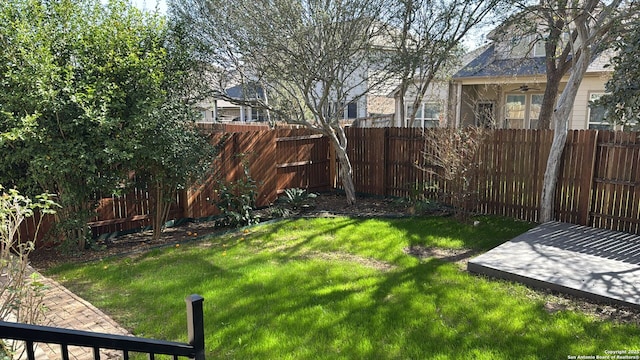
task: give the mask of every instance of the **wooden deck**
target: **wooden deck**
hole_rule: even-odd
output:
[[[550,222],[541,225],[471,260],[468,264],[468,271],[494,277],[521,282],[532,286],[551,289],[600,301],[617,303],[640,308],[640,236],[570,224],[557,222]]]

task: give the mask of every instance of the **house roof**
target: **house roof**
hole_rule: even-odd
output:
[[[264,99],[264,91],[262,87],[258,84],[254,83],[249,83],[247,84],[241,84],[225,89],[225,96],[235,100],[243,101],[247,101],[260,99]]]
[[[496,56],[496,46],[493,44],[453,75],[453,79],[469,78],[524,76],[546,75],[545,56],[520,58],[501,59]],[[586,72],[599,72],[612,71],[611,68],[607,67],[613,54],[613,51],[604,51],[593,59]]]
[[[460,78],[477,77],[521,76],[544,75],[546,72],[545,57],[539,57],[520,58],[504,59],[498,59],[496,55],[496,49],[495,45],[489,45],[483,52],[453,75],[454,79]]]

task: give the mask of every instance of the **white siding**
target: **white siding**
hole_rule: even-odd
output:
[[[440,81],[434,80],[428,87],[422,101],[423,103],[436,102],[441,105],[441,122],[440,126],[446,126],[442,122],[446,121],[448,115],[447,113],[449,109],[448,103],[449,99],[449,83],[446,81]],[[416,86],[410,86],[404,98],[405,104],[413,102],[415,100],[418,90]],[[398,118],[402,104],[400,104],[398,95],[395,97],[396,105],[396,115],[394,120],[395,126],[404,126],[404,120]]]
[[[594,75],[590,76],[585,76],[578,90],[569,124],[569,129],[575,129],[579,130],[583,129],[587,129],[588,119],[588,107],[589,97],[591,93],[601,93],[605,92],[605,84],[608,78],[608,75]]]

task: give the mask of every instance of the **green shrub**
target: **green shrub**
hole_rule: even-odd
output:
[[[315,199],[317,198],[317,194],[308,192],[304,189],[298,188],[290,188],[284,190],[284,196],[280,197],[278,200],[281,204],[289,208],[294,210],[312,207],[315,203]]]
[[[250,176],[247,164],[243,162],[243,177],[235,181],[217,181],[217,187],[218,201],[215,203],[223,216],[222,225],[227,226],[241,226],[254,224],[259,222],[259,218],[254,215],[254,212],[257,194],[257,182]]]

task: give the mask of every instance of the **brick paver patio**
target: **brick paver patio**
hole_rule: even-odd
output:
[[[44,299],[44,304],[47,308],[42,325],[79,330],[122,335],[131,335],[129,332],[104,313],[88,302],[70,291],[52,279],[42,276],[38,279],[45,284],[47,290]],[[47,360],[62,359],[60,346],[55,344],[37,344],[37,360]],[[69,359],[74,360],[83,360],[94,359],[92,348],[69,346]],[[122,359],[122,353],[112,350],[102,350],[100,359]]]

